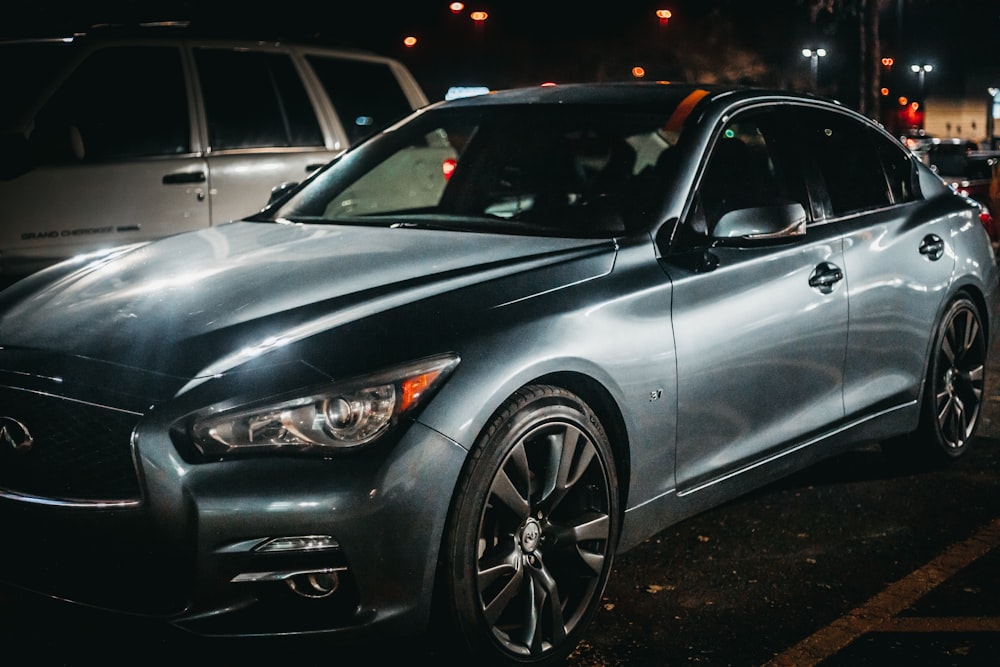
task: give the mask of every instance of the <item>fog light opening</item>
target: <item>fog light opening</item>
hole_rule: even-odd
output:
[[[330,596],[339,588],[340,582],[337,572],[333,571],[320,571],[296,575],[286,580],[288,587],[295,593],[303,597],[314,599],[324,598]]]

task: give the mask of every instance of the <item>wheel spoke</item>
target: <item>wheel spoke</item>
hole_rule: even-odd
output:
[[[971,311],[966,311],[966,320],[964,328],[965,334],[963,348],[963,354],[967,352],[977,345],[979,334],[979,327]]]
[[[528,499],[530,473],[523,446],[518,445],[511,454],[506,465],[497,473],[490,490],[491,501],[497,501],[512,512],[517,517],[523,519],[529,515],[531,510],[529,498]],[[517,476],[518,480],[511,479],[511,474]],[[519,480],[522,493],[517,483]]]
[[[961,374],[962,378],[971,384],[978,385],[983,382],[985,375],[985,367],[983,364],[979,364]]]
[[[552,544],[565,551],[573,550],[586,566],[597,575],[601,572],[605,558],[604,551],[596,552],[578,547],[584,541],[603,541],[606,545],[610,531],[610,519],[606,514],[593,512],[580,516],[573,525],[552,525],[546,531],[546,535],[551,538]]]
[[[938,415],[938,419],[942,434],[949,446],[955,448],[959,448],[964,444],[974,427],[974,419],[970,419],[963,402],[958,396],[950,395],[944,402]]]
[[[596,456],[596,450],[586,437],[576,428],[566,427],[558,433],[549,435],[546,439],[549,450],[549,463],[548,470],[542,491],[542,497],[539,503],[547,513],[551,513],[585,473]]]
[[[546,568],[531,569],[530,577],[532,582],[530,595],[528,601],[525,643],[535,653],[543,649],[543,642],[548,640],[558,644],[566,635],[565,623],[562,611],[562,604],[556,582]],[[548,609],[548,618],[545,617]]]
[[[483,600],[483,609],[485,617],[490,626],[494,626],[508,606],[522,591],[525,576],[523,569],[516,569],[508,582],[489,601]],[[480,580],[480,590],[482,593],[484,583]]]
[[[951,339],[956,336],[954,321],[949,326],[948,330],[942,340],[941,351],[946,358],[949,365],[954,364],[955,354],[953,350],[952,341]]]
[[[478,566],[478,579],[480,591],[485,591],[497,581],[503,578],[516,578],[518,574],[517,560],[518,552],[511,541],[505,551],[495,550],[479,559]]]

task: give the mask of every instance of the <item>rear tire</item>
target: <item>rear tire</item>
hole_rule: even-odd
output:
[[[962,457],[968,450],[981,416],[984,399],[987,346],[986,335],[978,309],[970,299],[961,295],[952,302],[938,326],[927,374],[921,408],[920,425],[909,437],[887,441],[883,446],[886,451],[903,462],[941,464]]]
[[[611,570],[620,527],[618,483],[610,442],[594,412],[577,396],[553,386],[531,386],[520,390],[502,407],[476,443],[461,478],[447,525],[441,572],[445,606],[452,629],[458,631],[475,664],[508,665],[549,665],[561,663],[575,647],[581,632],[598,607]]]

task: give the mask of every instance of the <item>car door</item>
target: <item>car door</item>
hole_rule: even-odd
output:
[[[682,495],[769,456],[799,445],[843,418],[842,384],[848,309],[841,242],[828,228],[794,227],[769,239],[718,238],[725,213],[735,210],[770,216],[798,205],[804,220],[810,207],[798,148],[774,109],[745,110],[720,128],[678,234],[679,253],[662,260],[674,284],[672,313],[677,354],[677,486]]]
[[[34,167],[15,178],[0,181],[0,218],[3,222],[0,243],[6,268],[31,258],[51,259],[209,225],[206,161],[193,150],[191,122],[181,53],[177,47],[126,44],[98,49],[83,58],[40,107],[33,119],[29,141]]]
[[[803,141],[822,179],[826,225],[838,228],[844,240],[844,262],[851,313],[844,382],[846,416],[858,420],[874,412],[887,410],[917,399],[936,319],[943,308],[942,299],[951,282],[956,259],[947,249],[950,234],[948,216],[936,216],[920,198],[914,158],[878,129],[848,114],[818,109],[801,108],[794,124],[804,131]]]

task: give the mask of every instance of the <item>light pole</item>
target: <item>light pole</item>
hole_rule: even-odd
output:
[[[818,64],[819,58],[827,56],[827,51],[823,48],[802,48],[802,56],[810,59],[811,80],[813,89],[817,89],[818,79]]]
[[[925,94],[925,75],[933,70],[933,66],[929,64],[911,64],[911,71],[918,75],[920,100],[923,101]]]

